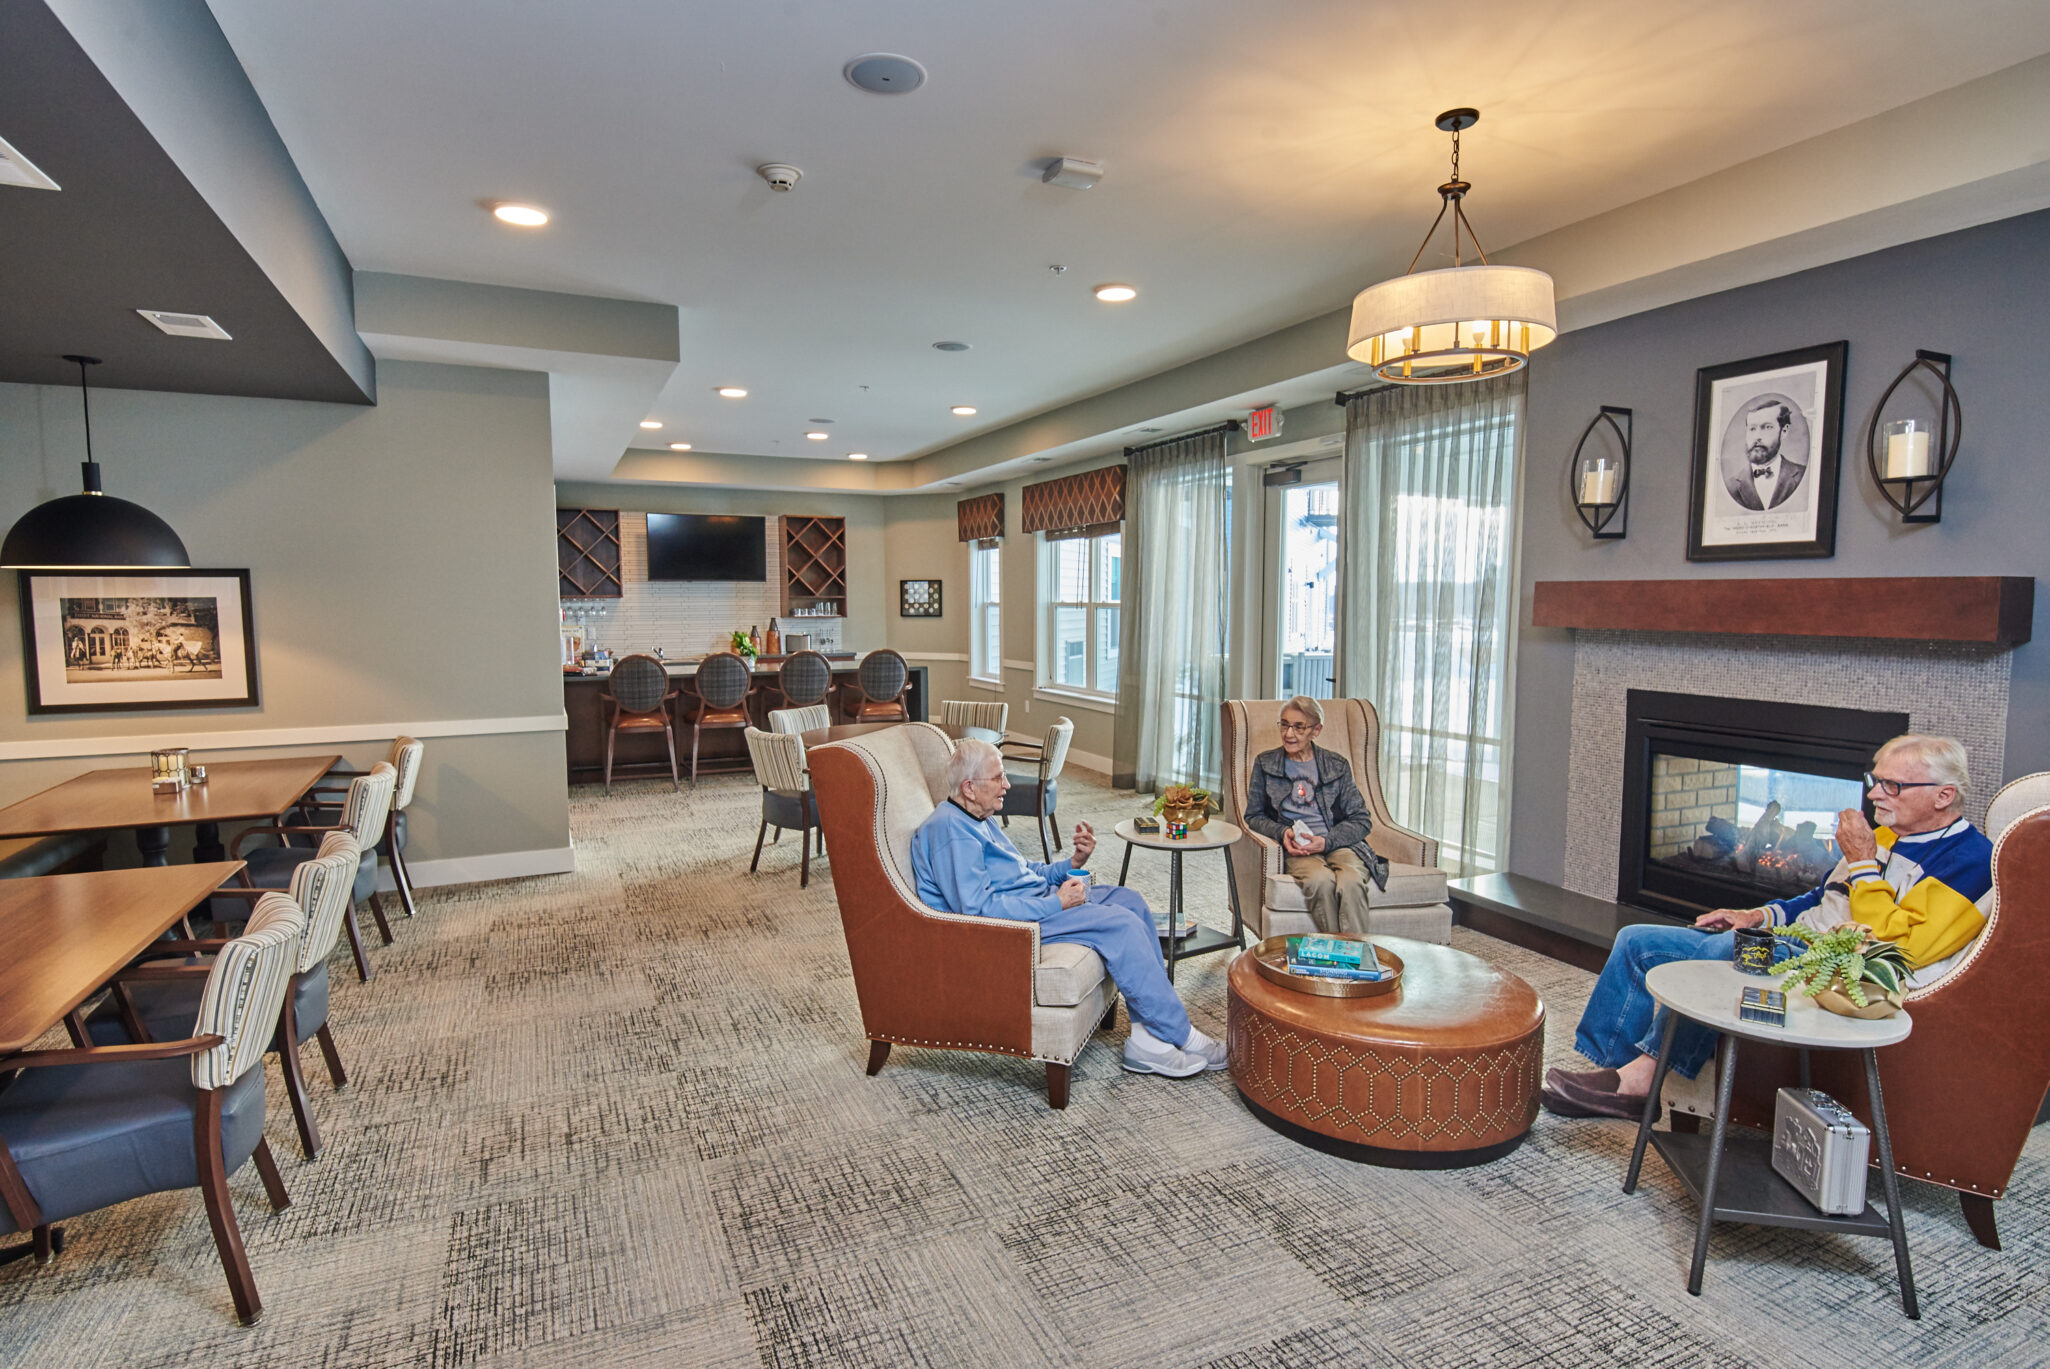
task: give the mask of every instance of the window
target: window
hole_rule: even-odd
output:
[[[1001,544],[994,538],[972,543],[970,554],[971,637],[970,678],[1001,686]]]
[[[1113,697],[1117,690],[1121,583],[1121,531],[1100,536],[1043,541],[1041,552],[1040,589],[1044,611],[1040,686],[1070,692]]]

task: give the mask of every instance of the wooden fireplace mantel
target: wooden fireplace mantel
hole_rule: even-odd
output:
[[[1740,579],[1546,581],[1536,584],[1532,621],[1534,627],[1952,642],[2012,647],[2031,640],[2034,578],[2010,576],[1967,577],[1748,578]]]

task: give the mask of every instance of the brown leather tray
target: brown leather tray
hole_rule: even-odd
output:
[[[1286,969],[1286,936],[1274,936],[1258,942],[1246,953],[1253,958],[1254,967],[1263,978],[1283,988],[1316,996],[1339,998],[1361,998],[1383,995],[1393,991],[1400,983],[1403,971],[1402,959],[1384,946],[1375,943],[1374,950],[1380,966],[1393,972],[1377,981],[1335,979],[1298,975]]]

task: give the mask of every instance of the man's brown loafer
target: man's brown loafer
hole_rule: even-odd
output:
[[[1540,1098],[1548,1109],[1558,1115],[1573,1117],[1607,1117],[1633,1121],[1642,1120],[1647,1100],[1644,1095],[1631,1095],[1583,1087],[1570,1074],[1548,1080]]]

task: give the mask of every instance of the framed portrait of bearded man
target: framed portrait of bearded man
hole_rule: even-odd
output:
[[[1696,384],[1688,559],[1702,561],[1828,557],[1834,555],[1847,341],[1837,342],[1699,369]]]

